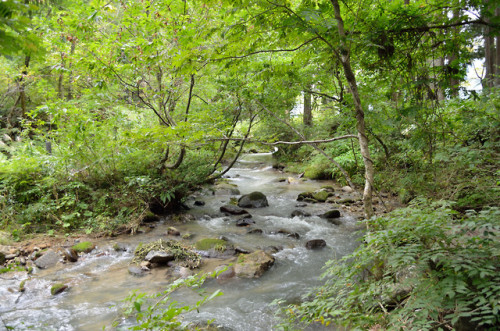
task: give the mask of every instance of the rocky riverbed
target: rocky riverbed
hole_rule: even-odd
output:
[[[269,303],[275,299],[296,300],[312,286],[318,283],[322,265],[329,259],[341,257],[356,248],[357,231],[363,227],[358,223],[362,208],[359,195],[348,187],[340,187],[329,181],[310,181],[283,174],[270,167],[270,154],[247,155],[228,174],[228,178],[189,197],[185,204],[191,209],[183,213],[161,217],[146,217],[137,234],[108,239],[82,238],[44,238],[13,246],[0,246],[0,263],[13,271],[0,275],[0,296],[5,299],[0,302],[0,327],[9,326],[19,329],[96,330],[120,318],[120,302],[131,290],[158,291],[174,278],[187,277],[196,273],[225,269],[216,280],[206,284],[208,290],[221,288],[225,294],[198,313],[186,317],[194,323],[214,318],[219,325],[232,330],[265,330],[271,328],[275,321]],[[381,212],[385,209],[379,202],[375,207]],[[123,327],[133,322],[122,319]],[[189,294],[181,296],[188,300]]]

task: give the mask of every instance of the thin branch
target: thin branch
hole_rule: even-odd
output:
[[[313,91],[314,90],[305,89],[304,92],[310,93],[312,94],[321,96],[337,102],[342,102],[342,98],[338,98],[328,95],[324,93]]]
[[[294,48],[290,49],[284,49],[266,50],[262,50],[249,53],[245,55],[239,56],[232,56],[214,59],[214,61],[217,61],[229,59],[240,59],[248,57],[256,54],[265,53],[270,53],[289,52],[293,52],[299,50],[299,49],[315,40],[320,39],[319,37],[315,37]]]
[[[353,135],[349,134],[350,135],[346,135],[328,139],[320,140],[304,140],[291,142],[289,141],[278,141],[270,143],[268,142],[246,138],[216,138],[208,139],[208,141],[240,141],[247,142],[256,143],[269,146],[284,145],[291,145],[314,144],[318,144],[331,142],[339,140],[354,138],[358,139],[357,135]]]
[[[324,156],[331,162],[341,171],[349,186],[355,190],[355,187],[349,175],[345,169],[336,161],[314,143],[309,143],[310,147],[311,146]],[[305,140],[305,136],[302,134],[288,123],[277,117],[263,105],[258,101],[256,101],[264,110],[279,121],[287,126],[293,131],[300,137],[304,140]]]

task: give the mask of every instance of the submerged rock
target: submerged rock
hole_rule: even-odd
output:
[[[246,195],[243,195],[238,201],[238,206],[244,208],[260,208],[269,206],[267,198],[263,193],[259,192],[256,191]]]
[[[137,277],[144,276],[147,272],[148,271],[140,267],[133,266],[129,266],[128,270],[129,274],[133,275],[134,276],[139,276]]]
[[[236,274],[233,266],[230,266],[222,265],[218,267],[215,270],[218,274],[216,278],[218,280],[225,280],[233,278]]]
[[[291,238],[298,239],[300,238],[300,235],[298,233],[289,231],[284,229],[280,229],[274,233],[281,234],[282,234],[286,236]]]
[[[60,259],[60,255],[51,249],[47,250],[42,256],[35,260],[35,264],[38,268],[43,269],[49,268],[55,266]]]
[[[326,247],[326,241],[322,239],[314,239],[312,240],[308,240],[310,241],[306,242],[305,247],[310,250],[316,249],[320,249]]]
[[[220,211],[228,214],[235,215],[239,215],[250,214],[244,209],[240,208],[236,206],[227,204],[228,205],[225,205],[220,207]]]
[[[249,226],[256,223],[255,222],[255,221],[249,218],[243,218],[236,221],[236,226],[240,227],[244,227]]]
[[[234,266],[234,271],[236,275],[241,278],[258,278],[273,265],[275,260],[273,256],[260,250],[253,253],[245,255],[240,255],[237,262]]]
[[[196,200],[194,203],[195,206],[204,206],[205,204],[205,202],[204,201]]]
[[[306,199],[313,199],[313,192],[305,191],[307,192],[303,192],[298,195],[297,200],[298,201],[304,201]]]
[[[291,214],[291,218],[299,216],[308,217],[312,215],[308,213],[301,210],[294,210]]]
[[[262,234],[263,232],[263,230],[259,228],[256,228],[248,230],[247,234]]]
[[[236,185],[228,183],[222,182],[223,183],[218,183],[214,188],[214,194],[217,195],[239,195],[240,193]]]

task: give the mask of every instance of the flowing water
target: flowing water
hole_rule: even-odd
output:
[[[215,319],[217,325],[227,330],[271,330],[276,323],[274,316],[275,308],[269,305],[274,299],[282,299],[288,302],[295,302],[313,286],[319,284],[323,265],[327,260],[340,257],[353,251],[357,244],[355,231],[358,227],[354,216],[342,215],[340,227],[316,216],[332,208],[327,204],[311,204],[298,208],[296,198],[300,192],[317,190],[323,185],[334,185],[329,181],[294,180],[290,182],[278,181],[284,175],[271,168],[272,157],[270,153],[246,154],[227,174],[231,183],[236,184],[242,195],[258,190],[268,197],[269,207],[254,209],[248,209],[256,223],[251,227],[263,229],[263,234],[247,234],[248,228],[235,227],[234,219],[220,215],[219,209],[221,205],[229,203],[231,196],[204,190],[189,199],[190,212],[197,220],[175,226],[183,233],[189,232],[196,235],[193,240],[223,236],[236,246],[249,250],[264,249],[271,246],[281,248],[274,256],[276,260],[274,266],[259,279],[230,279],[223,282],[208,281],[205,286],[209,292],[220,288],[224,294],[202,308],[199,313],[190,313],[185,318],[190,321],[204,321]],[[120,318],[121,301],[134,289],[150,292],[160,291],[172,280],[169,268],[156,268],[144,277],[134,277],[128,273],[128,267],[133,255],[133,249],[140,242],[148,242],[164,238],[168,224],[161,222],[152,231],[143,234],[99,242],[97,250],[80,258],[77,263],[61,265],[45,270],[37,270],[25,284],[26,291],[22,293],[16,291],[21,281],[27,278],[26,273],[8,273],[0,276],[0,331],[8,326],[18,330],[30,329],[41,330],[98,330],[105,326],[110,326],[115,319]],[[50,285],[56,282],[64,282],[70,286],[70,290],[56,296],[50,296]],[[307,250],[304,245],[310,239],[325,239],[327,247],[321,250]],[[184,290],[175,295],[177,300],[197,300],[192,291]],[[111,248],[116,241],[131,248],[126,252],[116,252]],[[299,209],[314,215],[309,217],[290,217],[291,211]],[[296,239],[275,233],[281,229],[300,234],[300,238]],[[211,259],[204,262],[206,269],[211,269],[225,261]],[[204,207],[193,206],[195,200],[205,201]],[[131,321],[122,321],[122,328],[126,328]]]

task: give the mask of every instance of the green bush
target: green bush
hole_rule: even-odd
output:
[[[496,329],[500,326],[500,237],[500,209],[495,207],[478,212],[470,211],[465,215],[460,215],[444,203],[429,205],[421,202],[410,207],[398,210],[386,216],[368,221],[373,231],[366,234],[360,247],[354,252],[338,261],[330,261],[324,274],[325,284],[309,295],[302,304],[289,307],[293,324],[298,319],[306,324],[317,321],[325,324],[334,323],[362,329],[368,329],[377,325],[387,329],[450,329],[458,327]]]

